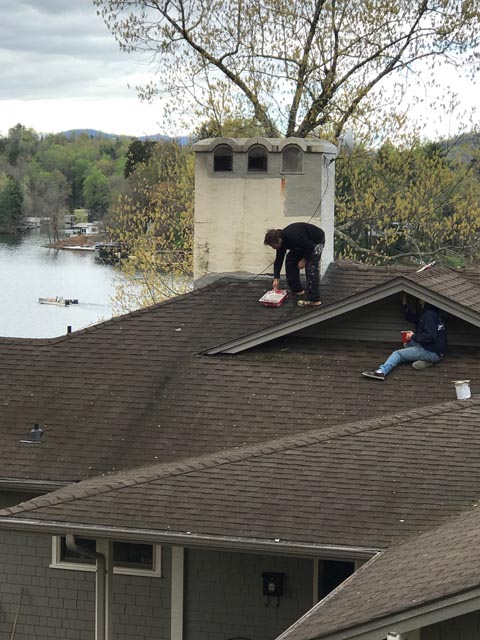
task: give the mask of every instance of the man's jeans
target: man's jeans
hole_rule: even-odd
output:
[[[316,302],[320,300],[320,275],[319,271],[320,261],[324,244],[316,245],[311,257],[307,262],[305,267],[306,279],[306,299],[310,301]],[[292,250],[288,252],[286,259],[286,272],[288,285],[293,292],[300,292],[303,288],[300,281],[300,272],[298,267],[298,263],[302,258],[302,251]]]
[[[390,355],[384,363],[377,368],[387,375],[398,365],[403,362],[425,361],[435,363],[440,361],[443,356],[431,351],[426,350],[419,344],[411,340],[408,347],[395,351]]]

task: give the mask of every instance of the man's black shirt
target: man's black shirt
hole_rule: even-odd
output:
[[[325,236],[324,231],[320,228],[308,223],[299,222],[293,223],[284,228],[281,233],[282,241],[281,247],[277,250],[274,265],[274,277],[279,278],[285,256],[287,250],[291,250],[299,252],[299,260],[302,258],[309,260],[316,245],[325,243]]]

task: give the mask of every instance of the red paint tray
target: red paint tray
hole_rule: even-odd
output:
[[[288,291],[284,290],[270,290],[263,295],[259,300],[260,303],[265,306],[276,307],[280,307],[287,298],[288,296]]]

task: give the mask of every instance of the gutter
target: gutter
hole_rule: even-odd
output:
[[[107,538],[111,540],[132,541],[139,543],[165,544],[185,547],[226,549],[241,551],[300,556],[330,558],[350,560],[359,559],[369,559],[382,550],[378,548],[354,546],[324,545],[308,543],[268,540],[253,538],[219,536],[186,532],[178,533],[143,529],[119,528],[115,527],[31,520],[10,517],[0,518],[0,530],[29,532],[41,534],[60,535],[74,534],[81,537],[102,538]]]

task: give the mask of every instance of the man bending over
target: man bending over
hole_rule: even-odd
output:
[[[285,256],[286,254],[286,273],[288,286],[295,295],[301,295],[306,294],[305,299],[298,301],[298,306],[317,306],[321,305],[320,296],[320,276],[319,269],[321,256],[325,241],[324,231],[320,228],[308,223],[293,223],[282,229],[271,229],[267,231],[264,240],[264,244],[269,246],[276,250],[276,258],[274,264],[274,272],[273,289],[278,290],[280,282],[280,274]],[[303,288],[300,281],[300,271],[305,267],[306,279],[306,293]]]

